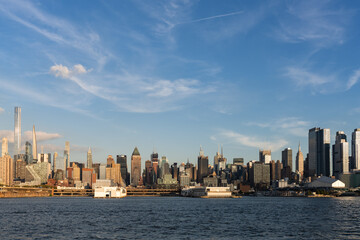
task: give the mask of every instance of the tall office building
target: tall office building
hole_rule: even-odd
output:
[[[56,151],[53,155],[53,169],[54,175],[56,173],[57,169],[56,161],[57,161],[58,154]]]
[[[159,172],[159,162],[158,153],[154,150],[150,157],[150,159],[152,163],[152,170],[154,171],[153,182],[156,183],[157,183],[157,180]]]
[[[200,152],[198,158],[198,165],[197,182],[199,183],[203,183],[203,179],[208,176],[208,156],[204,156],[204,152],[201,146],[200,148]]]
[[[148,161],[145,161],[145,170],[144,183],[145,185],[149,185],[153,184],[151,175],[153,171],[152,170],[152,164],[150,160],[146,160]]]
[[[259,150],[259,161],[266,164],[270,163],[271,159],[271,150]]]
[[[68,140],[67,142],[66,140],[65,145],[64,155],[67,154],[68,158],[68,166],[66,167],[70,167],[70,144]]]
[[[218,147],[218,151],[217,151],[215,156],[214,157],[214,166],[213,164],[214,168],[214,170],[218,176],[219,172],[219,160],[221,157],[221,155],[219,149],[219,145]]]
[[[309,130],[309,147],[308,172],[309,176],[319,176],[323,175],[326,176],[330,176],[330,129],[313,128]]]
[[[302,177],[304,173],[304,157],[302,152],[301,151],[301,147],[299,142],[298,151],[296,157],[296,171],[301,174]]]
[[[135,147],[131,157],[131,185],[134,186],[138,186],[141,178],[141,157],[137,147]]]
[[[3,139],[2,137],[2,154],[1,156],[3,157],[7,154],[9,154],[8,149],[8,139],[4,137]]]
[[[32,164],[33,162],[32,146],[30,142],[28,141],[26,141],[25,146],[25,160],[27,164]]]
[[[281,160],[277,160],[275,164],[275,180],[279,180],[281,179],[281,175],[282,169],[283,167],[281,162],[279,161]]]
[[[36,138],[35,125],[33,125],[32,136],[32,154],[34,159],[37,159],[37,142]]]
[[[338,131],[336,134],[335,144],[333,146],[333,175],[338,179],[340,174],[343,173],[349,172],[349,147],[345,133],[342,131]]]
[[[92,168],[93,163],[92,158],[92,152],[90,146],[87,153],[87,168]]]
[[[292,150],[291,148],[287,148],[282,151],[282,161],[283,167],[289,167],[292,172]]]
[[[121,168],[121,175],[125,184],[127,185],[131,184],[129,182],[129,176],[127,168],[127,156],[125,155],[117,155],[117,164],[120,164]]]
[[[13,164],[13,160],[10,156],[10,155],[7,154],[2,157],[0,157],[0,184],[8,185],[12,185],[14,176]]]
[[[219,172],[226,169],[226,167],[227,159],[224,157],[223,152],[223,148],[221,145],[221,155],[219,159],[218,160],[218,168]]]
[[[15,107],[14,116],[14,155],[16,155],[20,154],[21,146],[21,107]]]
[[[351,169],[360,169],[360,128],[357,128],[356,130],[355,128],[352,134],[351,153],[352,151],[351,162]]]

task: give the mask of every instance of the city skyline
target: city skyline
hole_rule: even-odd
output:
[[[308,130],[308,145],[310,150],[307,156],[309,157],[308,168],[310,174],[321,176],[321,175],[328,176],[332,174],[336,176],[343,172],[349,172],[353,169],[359,169],[358,152],[359,146],[358,139],[358,135],[360,128],[355,128],[351,135],[351,148],[349,148],[349,143],[347,140],[347,135],[342,131],[337,131],[334,143],[332,144],[330,138],[330,129],[314,127]],[[58,156],[58,152],[46,152],[41,144],[41,154],[37,154],[37,144],[35,126],[33,124],[32,133],[32,146],[28,140],[22,148],[21,145],[21,137],[19,148],[14,142],[14,155],[18,155],[17,148],[23,154],[31,156],[32,159],[25,160],[28,162],[37,161],[41,158],[48,157],[51,163],[51,154],[54,155],[53,163],[54,168],[58,167],[66,172],[66,168],[70,167],[70,162],[79,162],[91,167],[93,163],[91,147],[89,147],[86,153],[86,160],[80,159],[70,159],[70,142],[66,140],[62,158],[64,162],[55,162]],[[259,158],[250,160],[240,158],[242,163],[257,162],[268,164],[273,160],[275,165],[275,160],[281,161],[284,168],[289,167],[290,172],[298,170],[301,172],[304,167],[304,159],[300,142],[299,143],[297,152],[293,153],[292,149],[288,147],[281,151],[281,159],[276,159],[272,157],[271,149],[259,149]],[[231,164],[227,160],[223,153],[223,145],[221,145],[221,155],[220,152],[220,145],[218,145],[218,149],[214,157],[214,162],[213,166],[208,160],[209,155],[205,154],[202,146],[200,144],[200,151],[197,157],[197,166],[203,165],[203,167],[210,165],[214,167],[218,165],[216,171],[226,168],[226,164]],[[144,163],[146,170],[146,162],[153,163],[155,156],[160,156],[169,163],[167,156],[159,154],[154,147],[149,158],[138,159],[137,169],[141,169]],[[14,109],[15,122],[14,120],[14,139],[19,135],[21,136],[21,129],[19,133],[19,121],[21,124],[21,116],[17,115],[21,111],[21,107],[17,106]],[[115,155],[118,163],[122,162],[126,165],[126,154],[118,154],[108,154],[106,161],[109,166],[109,158],[113,163]],[[7,137],[2,137],[2,156],[11,154],[8,150],[8,143],[9,141]],[[133,156],[141,156],[136,145],[131,155],[131,167],[133,163]],[[206,159],[207,164],[199,163],[203,158]],[[232,162],[237,162],[239,158],[235,157]],[[185,161],[175,162],[171,163],[185,163]],[[97,163],[104,163],[104,161],[97,161]],[[200,172],[202,171],[200,166],[199,176],[201,176]],[[188,157],[186,163],[190,162]],[[292,158],[295,153],[295,159]]]
[[[219,145],[224,144],[224,155],[230,161],[241,156],[245,161],[258,160],[258,149],[270,149],[274,160],[281,160],[282,151],[289,146],[293,151],[293,165],[299,141],[305,158],[308,148],[308,129],[318,127],[331,129],[330,143],[335,144],[336,131],[344,131],[349,140],[354,129],[360,126],[358,119],[360,113],[357,101],[359,66],[355,60],[358,52],[357,40],[360,34],[356,26],[359,16],[357,2],[276,2],[240,3],[232,0],[223,5],[216,1],[182,2],[159,2],[153,5],[143,1],[129,1],[106,3],[93,1],[84,6],[80,3],[4,1],[0,3],[0,72],[1,95],[0,102],[0,137],[9,137],[9,152],[14,150],[14,106],[21,106],[21,145],[24,152],[25,142],[32,140],[32,129],[35,124],[38,149],[43,144],[45,152],[57,152],[62,156],[65,141],[71,141],[71,159],[86,163],[87,149],[91,146],[93,162],[105,162],[107,155],[125,154],[129,156],[136,145],[142,154],[142,167],[149,158],[154,147],[172,163],[189,161],[196,164],[199,145],[203,146],[210,163]]]

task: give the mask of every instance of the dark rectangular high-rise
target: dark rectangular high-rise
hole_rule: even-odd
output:
[[[120,164],[120,170],[122,178],[126,185],[128,185],[130,184],[128,176],[127,165],[127,156],[125,155],[117,155],[117,164]]]
[[[198,183],[203,183],[203,178],[208,176],[208,157],[203,155],[198,157],[198,172],[197,177]]]
[[[313,128],[309,130],[309,150],[308,167],[308,171],[309,176],[330,176],[330,129]]]
[[[290,168],[292,172],[292,150],[291,148],[287,148],[282,151],[282,161],[283,167],[290,167]]]

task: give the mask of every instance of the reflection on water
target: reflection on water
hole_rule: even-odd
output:
[[[215,239],[263,238],[270,239],[282,238],[287,239],[360,239],[360,198],[353,197],[339,198],[286,198],[246,197],[239,199],[207,199],[151,197],[146,198],[136,197],[128,197],[121,199],[63,198],[44,198],[0,199],[0,239],[7,239],[72,239],[76,238],[81,239],[87,238],[110,239],[133,238],[147,239],[151,238],[158,239],[204,239],[208,238]]]

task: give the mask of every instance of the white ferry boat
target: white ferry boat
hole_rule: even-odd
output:
[[[230,191],[230,187],[190,187],[182,189],[181,194],[182,196],[189,197],[211,198],[231,198],[232,196],[232,192]]]
[[[127,193],[126,188],[122,187],[96,187],[94,193],[94,198],[122,198],[127,196]]]

